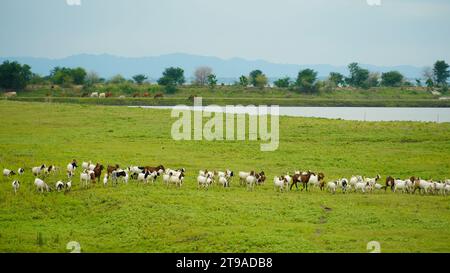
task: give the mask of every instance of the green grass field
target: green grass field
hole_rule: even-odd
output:
[[[280,148],[274,152],[260,152],[260,141],[173,141],[170,135],[171,124],[177,119],[170,118],[170,111],[110,106],[34,103],[0,101],[1,126],[0,131],[0,167],[16,169],[23,166],[27,172],[21,179],[21,188],[16,196],[13,192],[10,179],[0,178],[0,252],[68,252],[65,245],[71,241],[80,242],[82,252],[367,252],[366,243],[374,240],[380,242],[382,252],[450,252],[450,197],[377,192],[370,194],[352,193],[335,195],[317,190],[309,192],[294,191],[283,193],[275,192],[272,185],[273,176],[289,171],[310,169],[325,172],[326,180],[359,174],[372,177],[379,173],[384,178],[388,175],[404,178],[412,175],[436,179],[450,178],[450,124],[403,122],[362,122],[308,118],[280,117]],[[89,189],[80,189],[77,171],[72,192],[67,194],[54,192],[41,194],[34,189],[30,168],[44,163],[60,166],[63,172],[45,179],[52,187],[57,180],[65,177],[64,168],[75,157],[79,162],[90,160],[104,164],[137,165],[162,165],[173,168],[186,167],[187,177],[182,189],[162,186],[160,179],[155,185],[138,185],[134,182],[116,187],[95,185]],[[229,189],[213,187],[208,190],[197,190],[195,180],[198,170],[205,169],[264,170],[268,176],[267,183],[250,193],[235,180]]]

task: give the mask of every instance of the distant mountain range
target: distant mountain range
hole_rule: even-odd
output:
[[[98,55],[86,54],[73,55],[65,58],[57,59],[26,57],[0,57],[0,62],[7,60],[15,60],[21,63],[25,63],[31,66],[33,72],[43,75],[48,75],[50,70],[55,66],[76,67],[82,67],[89,71],[95,71],[102,77],[108,78],[119,73],[128,78],[138,74],[146,74],[150,79],[154,80],[160,77],[164,69],[171,66],[175,66],[183,68],[187,78],[191,78],[196,68],[200,66],[208,66],[212,68],[219,79],[224,82],[228,82],[236,80],[242,75],[248,75],[249,72],[255,69],[260,69],[271,79],[284,76],[295,77],[300,69],[310,68],[316,70],[320,78],[324,78],[331,72],[339,72],[347,76],[348,72],[346,65],[342,66],[337,66],[325,64],[303,64],[305,65],[272,63],[264,60],[248,60],[240,58],[223,59],[214,57],[177,53],[151,57],[140,57],[136,58],[122,57],[105,54]],[[403,74],[408,78],[412,79],[421,77],[423,68],[408,65],[390,66],[379,66],[367,64],[361,64],[361,66],[375,72],[384,72],[393,70],[397,70]]]

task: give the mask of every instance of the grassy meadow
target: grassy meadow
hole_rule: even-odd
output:
[[[80,242],[82,252],[368,252],[365,245],[372,240],[380,242],[382,252],[450,252],[450,197],[377,192],[370,194],[353,193],[333,195],[316,189],[310,192],[292,191],[283,193],[275,192],[272,185],[273,176],[289,171],[308,169],[325,173],[325,180],[360,174],[370,177],[381,174],[383,182],[387,175],[404,178],[412,175],[435,179],[450,178],[450,124],[407,122],[364,122],[307,118],[280,117],[280,146],[276,152],[260,152],[260,141],[173,141],[170,135],[171,125],[176,119],[170,117],[170,111],[112,106],[4,101],[0,102],[1,125],[0,130],[0,168],[15,169],[25,166],[26,174],[20,178],[21,187],[16,196],[12,190],[10,178],[0,177],[0,252],[69,252],[65,245],[71,241]],[[183,188],[165,187],[159,178],[155,185],[137,185],[135,181],[115,187],[96,184],[89,189],[79,188],[79,171],[74,179],[74,187],[70,193],[36,193],[30,168],[44,163],[58,165],[63,171],[44,180],[52,187],[58,179],[65,179],[65,167],[74,157],[80,162],[89,160],[105,165],[117,163],[124,167],[131,165],[162,165],[172,168],[186,167],[187,175]],[[195,179],[199,169],[231,169],[235,171],[264,170],[268,177],[266,184],[249,193],[235,178],[230,188],[213,187],[208,190],[197,190]]]

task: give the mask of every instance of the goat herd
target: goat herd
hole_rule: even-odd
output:
[[[294,186],[299,190],[298,183],[302,186],[301,190],[309,191],[307,186],[329,191],[334,194],[339,190],[343,193],[350,191],[366,193],[381,190],[385,191],[389,188],[394,192],[410,193],[414,194],[417,190],[423,194],[438,194],[447,195],[450,191],[450,180],[438,181],[425,180],[417,177],[411,177],[404,180],[388,176],[385,181],[385,185],[380,184],[381,180],[380,174],[373,178],[366,178],[362,176],[353,176],[349,179],[343,178],[325,182],[325,175],[321,173],[315,173],[311,171],[295,171],[293,175],[285,174],[274,177],[273,183],[274,189],[281,192],[291,190]],[[142,184],[155,183],[158,177],[162,177],[162,181],[168,186],[173,185],[181,187],[183,183],[186,171],[184,168],[178,169],[167,169],[162,165],[154,167],[150,166],[132,166],[122,169],[117,165],[107,165],[102,182],[105,187],[110,183],[115,186],[120,182],[127,184],[130,179]],[[230,186],[235,175],[232,170],[218,171],[200,170],[197,177],[197,188],[207,188],[215,184],[225,188]],[[104,166],[98,163],[94,165],[90,162],[83,162],[81,166],[80,179],[80,187],[87,188],[93,183],[100,183]],[[31,168],[31,172],[35,177],[34,185],[39,192],[52,191],[53,187],[49,186],[43,179],[50,179],[51,175],[59,172],[59,168],[53,165],[48,166],[43,165]],[[248,190],[253,190],[256,186],[263,185],[267,179],[264,171],[258,172],[253,171],[247,172],[239,171],[238,176],[240,186],[246,186]],[[74,160],[67,165],[67,171],[68,183],[60,180],[55,183],[55,190],[69,192],[72,187],[72,180],[78,167],[77,161]],[[18,168],[17,173],[8,169],[3,170],[4,177],[11,177],[15,175],[22,176],[25,172],[25,168]],[[12,185],[15,194],[20,189],[20,180],[13,180]]]

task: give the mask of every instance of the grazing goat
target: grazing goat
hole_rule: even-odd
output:
[[[112,174],[112,172],[117,170],[119,169],[119,165],[117,164],[114,166],[108,165],[107,169],[107,173],[108,175]]]
[[[363,181],[363,180],[362,176],[352,176],[349,182],[349,187],[353,187],[353,188],[355,187],[357,183],[362,183]]]
[[[106,172],[104,175],[103,181],[103,185],[106,186],[107,186],[108,180],[108,175]]]
[[[395,181],[395,179],[393,177],[389,176],[386,179],[385,190],[385,192],[388,187],[391,188],[391,191],[394,191]]]
[[[365,178],[365,180],[364,181],[370,184],[369,185],[372,189],[373,187],[377,182],[380,178],[381,180],[381,176],[379,174],[374,178]]]
[[[90,181],[95,181],[95,175],[93,171],[88,171],[86,170],[80,174],[80,184],[84,186],[84,187],[88,187]]]
[[[217,173],[217,177],[233,177],[234,175],[233,171],[227,170],[225,172],[219,171]]]
[[[117,181],[119,178],[123,178],[122,179],[125,184],[128,184],[129,179],[129,175],[127,170],[116,170],[112,172],[112,181],[115,183],[117,183]]]
[[[32,172],[34,176],[37,176],[46,169],[46,165],[44,164],[39,167],[34,167],[32,168]]]
[[[433,193],[437,194],[441,193],[442,194],[444,193],[444,189],[446,184],[439,182],[432,182],[431,188],[433,192]]]
[[[447,195],[448,195],[449,192],[450,194],[450,184],[448,184],[447,181],[444,187],[444,194]]]
[[[100,180],[101,174],[104,168],[104,166],[98,163],[97,163],[94,169],[93,170],[95,178],[97,178],[97,181],[100,182]]]
[[[280,177],[275,176],[274,179],[274,189],[279,191],[282,192],[288,189],[288,184],[289,184],[284,176],[280,176]]]
[[[367,182],[357,182],[354,187],[354,192],[358,192],[356,191],[361,190],[362,193],[365,193],[367,189],[370,189],[370,184]]]
[[[230,185],[231,176],[220,176],[218,179],[218,183],[222,185],[225,189],[225,187],[229,187]]]
[[[47,175],[49,175],[53,173],[56,173],[57,169],[58,168],[54,165],[50,165],[50,166],[44,169],[44,173]]]
[[[87,162],[82,162],[81,167],[83,170],[87,170],[91,164],[91,161]]]
[[[140,181],[142,181],[147,184],[149,179],[152,181],[152,185],[156,179],[158,175],[159,174],[155,171],[151,173],[148,171],[144,173],[139,173],[137,179],[138,183]]]
[[[394,181],[394,185],[393,192],[397,192],[397,190],[401,190],[403,194],[404,193],[408,191],[407,187],[407,183],[406,180],[403,180],[397,179]]]
[[[147,172],[145,172],[143,167],[133,166],[131,166],[127,168],[128,172],[129,170],[130,176],[132,179],[137,179],[139,174],[145,173]]]
[[[71,190],[72,186],[72,182],[70,179],[65,185],[65,191],[68,192]]]
[[[44,181],[39,178],[35,178],[34,184],[35,184],[37,190],[41,192],[42,194],[45,191],[50,192],[51,190],[51,189]]]
[[[246,178],[251,175],[254,175],[255,173],[254,171],[248,172],[243,172],[241,171],[237,174],[239,175],[240,183],[241,185],[245,185],[246,183]]]
[[[24,174],[25,171],[24,168],[19,168],[17,172],[19,174],[17,175],[21,175],[20,176]]]
[[[207,176],[205,176],[199,175],[197,178],[197,188],[199,189],[200,187],[207,188],[213,183],[212,179],[208,173]]]
[[[12,183],[12,185],[15,195],[19,189],[20,185],[20,182],[18,180],[14,180]]]
[[[257,176],[258,174],[254,175],[250,175],[246,177],[245,182],[246,180],[247,189],[249,189],[253,190],[255,185],[257,184],[259,179],[258,178]]]
[[[73,177],[75,170],[78,166],[77,167],[77,162],[74,158],[73,161],[67,165],[67,170],[68,178],[71,179],[69,178]]]
[[[341,188],[343,193],[345,193],[349,184],[349,183],[348,179],[344,178],[343,178],[339,180],[337,180],[337,186]]]
[[[419,189],[419,193],[428,193],[428,191],[432,189],[432,183],[429,182],[425,180],[423,180],[419,178],[414,181],[413,189],[414,188],[412,193],[414,194],[415,193],[417,189]]]
[[[4,169],[3,171],[3,175],[6,177],[8,177],[12,176],[16,174],[14,171],[8,169]]]
[[[320,185],[324,178],[325,177],[323,173],[320,173],[317,175],[313,173],[312,173],[309,179],[308,184],[309,182],[312,186],[313,187],[320,187]]]
[[[181,187],[183,183],[184,177],[184,173],[181,172],[177,175],[173,175],[169,174],[169,177],[167,185],[171,184],[175,184],[177,187]]]
[[[99,98],[106,98],[106,93],[100,93],[99,96]]]
[[[256,178],[257,178],[256,185],[261,185],[265,183],[266,177],[264,171],[260,171],[262,172],[255,174]]]
[[[163,165],[160,165],[156,167],[147,166],[142,169],[145,171],[149,171],[147,172],[153,173],[155,171],[159,174],[157,175],[162,175],[166,170]],[[167,171],[166,174],[168,174]],[[170,170],[169,168],[168,170]]]
[[[98,92],[95,92],[91,93],[90,97],[99,97],[99,93]]]
[[[55,185],[56,190],[59,192],[64,189],[64,182],[60,181],[57,181]]]
[[[337,185],[337,181],[331,181],[327,183],[327,188],[331,193],[335,194],[336,192]]]

